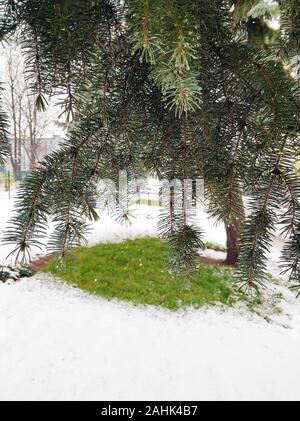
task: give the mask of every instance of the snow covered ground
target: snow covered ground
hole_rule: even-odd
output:
[[[126,303],[112,302],[89,296],[80,291],[53,280],[38,276],[12,285],[0,284],[0,400],[9,400],[300,400],[300,301],[284,286],[277,287],[285,298],[282,304],[283,313],[275,317],[273,323],[268,323],[259,317],[237,310],[208,309],[175,313],[149,307],[134,306]],[[156,234],[157,209],[140,207],[131,228],[121,227],[107,216],[94,226],[95,230],[89,235],[89,244],[101,241],[118,241],[122,238]],[[223,228],[216,228],[204,212],[199,212],[200,225],[206,228],[207,240],[222,244],[226,243]],[[1,214],[0,231],[4,229],[5,223],[11,212],[11,205],[2,192],[0,198]],[[279,238],[274,249],[270,255],[270,267],[273,273],[278,273]],[[0,260],[4,258],[9,249],[6,245],[0,248]]]

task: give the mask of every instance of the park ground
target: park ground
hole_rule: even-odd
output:
[[[251,312],[243,305],[224,308],[220,306],[205,306],[198,310],[192,308],[174,311],[155,306],[136,305],[119,299],[109,300],[89,294],[47,274],[37,274],[33,277],[16,283],[0,284],[0,400],[300,400],[300,302],[289,288],[285,280],[280,278],[278,264],[282,240],[275,236],[274,245],[269,257],[269,271],[280,282],[270,287],[283,298],[276,304],[279,310],[271,314]],[[103,216],[88,236],[89,245],[110,242],[119,242],[129,238],[152,237],[157,235],[157,218],[159,209],[154,207],[138,206],[131,226],[121,226],[107,215]],[[222,227],[216,227],[204,211],[199,211],[199,222],[206,232],[205,241],[225,246],[225,234]],[[12,202],[3,191],[0,195],[1,213],[0,231],[4,230],[12,209]],[[10,250],[9,246],[0,246],[0,257],[2,263]],[[222,256],[221,252],[209,251],[210,255],[217,258]]]

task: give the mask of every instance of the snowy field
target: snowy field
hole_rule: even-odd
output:
[[[272,323],[240,310],[228,310],[208,309],[175,313],[148,307],[141,307],[118,302],[112,302],[89,296],[77,289],[39,275],[32,278],[12,285],[0,284],[0,400],[300,400],[300,301],[284,286],[277,287],[285,298],[282,304],[282,314],[274,317]],[[94,244],[101,241],[119,241],[124,238],[156,234],[157,208],[140,207],[131,227],[122,227],[105,215],[89,236],[89,243]],[[224,245],[226,236],[222,227],[215,227],[204,212],[199,212],[199,224],[206,229],[206,240]],[[5,193],[0,193],[1,218],[0,231],[3,231],[12,206]],[[278,259],[281,240],[277,238],[270,257],[270,271],[278,276]],[[0,258],[2,262],[11,248],[1,245]]]

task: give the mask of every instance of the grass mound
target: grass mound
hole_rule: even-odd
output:
[[[118,299],[132,302],[138,304],[157,305],[173,310],[190,306],[198,308],[204,305],[210,305],[218,303],[230,306],[234,304],[237,298],[236,288],[232,285],[232,271],[227,268],[201,265],[193,277],[190,285],[186,284],[181,277],[174,277],[166,269],[168,250],[167,246],[158,239],[154,238],[145,238],[132,240],[117,244],[101,244],[94,247],[77,249],[70,252],[62,264],[56,260],[52,260],[44,271],[57,277],[90,293],[111,299]]]

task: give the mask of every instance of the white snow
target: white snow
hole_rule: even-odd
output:
[[[300,400],[300,301],[284,286],[277,287],[286,297],[282,304],[283,314],[276,316],[273,323],[268,323],[261,318],[238,310],[205,309],[174,313],[150,307],[134,306],[129,304],[92,297],[60,282],[39,276],[12,285],[0,284],[0,400]],[[90,244],[102,241],[118,241],[123,238],[155,234],[158,209],[140,207],[131,228],[121,227],[107,216],[95,226],[95,231],[88,236]],[[199,212],[201,226],[206,228],[208,241],[225,244],[225,234],[221,228],[216,228],[204,212]],[[10,204],[1,196],[1,215],[0,230],[4,228],[5,221],[10,214]],[[4,257],[9,249],[5,246],[0,248],[0,258]],[[277,266],[276,259],[269,264],[275,270]],[[278,259],[278,252],[273,254]]]

